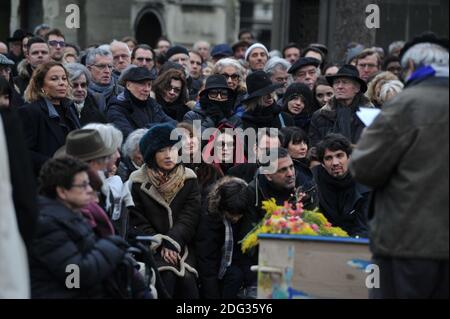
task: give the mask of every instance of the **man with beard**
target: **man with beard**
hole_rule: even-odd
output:
[[[330,223],[343,229],[351,236],[367,237],[368,234],[367,221],[368,197],[370,192],[368,188],[355,182],[348,169],[352,148],[349,141],[341,135],[337,134],[329,134],[317,147],[317,155],[321,165],[314,167],[313,172],[318,189],[319,197],[319,207],[321,212],[326,216]]]

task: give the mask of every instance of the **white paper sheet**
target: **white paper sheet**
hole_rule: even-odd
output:
[[[368,127],[372,124],[375,119],[381,112],[381,110],[376,108],[360,108],[360,109],[357,113],[357,115],[364,124]]]

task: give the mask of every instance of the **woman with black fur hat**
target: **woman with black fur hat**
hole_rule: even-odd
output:
[[[157,266],[168,293],[174,298],[187,299],[195,299],[199,297],[197,282],[198,273],[194,267],[196,262],[192,247],[195,237],[201,209],[199,189],[196,175],[193,171],[178,164],[178,151],[174,146],[179,140],[171,140],[170,136],[175,127],[170,124],[157,124],[150,129],[140,142],[140,147],[145,163],[142,168],[130,175],[131,191],[135,206],[130,209],[130,236],[142,235],[153,236],[157,242],[151,245]]]
[[[276,128],[280,129],[284,127],[294,125],[294,122],[291,116],[281,111],[281,107],[277,105],[275,91],[280,88],[281,85],[272,83],[269,76],[263,71],[256,71],[248,76],[246,81],[248,92],[247,97],[242,101],[245,111],[242,117],[243,125],[243,129],[252,128],[256,130],[260,128]]]

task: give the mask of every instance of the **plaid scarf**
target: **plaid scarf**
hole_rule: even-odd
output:
[[[224,276],[228,267],[230,266],[232,262],[233,248],[234,243],[233,242],[233,233],[232,226],[230,221],[224,217],[223,222],[225,226],[225,239],[224,244],[222,248],[222,256],[220,268],[218,278],[222,280]]]
[[[167,203],[170,204],[173,199],[184,185],[185,179],[185,171],[184,166],[180,165],[168,174],[164,173],[159,170],[155,170],[148,168],[147,172],[149,179],[151,183],[157,190]]]

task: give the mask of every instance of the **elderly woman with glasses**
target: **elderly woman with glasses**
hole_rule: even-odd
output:
[[[65,65],[69,73],[69,78],[71,85],[71,93],[80,123],[83,126],[90,123],[107,123],[106,117],[104,112],[106,108],[104,99],[102,95],[88,90],[91,79],[91,75],[88,69],[80,63],[71,63]]]
[[[201,125],[202,131],[209,128],[220,128],[224,126],[235,128],[240,127],[242,124],[240,117],[233,113],[233,91],[229,88],[225,76],[221,75],[212,75],[206,80],[205,89],[200,94],[200,101],[193,111],[188,112],[184,117],[184,121],[194,125],[194,121],[201,121]]]
[[[155,94],[156,101],[162,106],[163,111],[173,119],[178,122],[182,121],[186,113],[190,111],[189,107],[186,104],[188,97],[188,90],[185,76],[182,70],[170,69],[160,75],[155,81],[153,87]]]
[[[229,58],[225,58],[217,62],[213,70],[213,74],[220,74],[226,77],[228,87],[232,90],[234,113],[241,117],[244,111],[244,108],[242,104],[242,100],[244,99],[247,92],[245,81],[246,77],[246,71],[240,63],[234,59]]]

